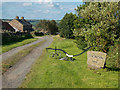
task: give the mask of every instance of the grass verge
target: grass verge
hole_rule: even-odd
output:
[[[49,52],[48,54],[45,50],[41,57],[37,60],[36,59],[36,63],[32,66],[32,68],[19,88],[118,88],[118,71],[107,71],[107,69],[95,70],[89,70],[87,66],[87,52],[75,58],[74,62],[68,61],[64,61],[52,58],[53,57],[49,57]],[[51,46],[50,47],[54,48],[54,46],[57,46],[57,48],[60,48],[64,50],[70,54],[77,54],[83,51],[79,49],[78,49],[76,45],[73,40],[60,38],[61,37],[55,37],[55,39]]]
[[[33,38],[31,39],[27,39],[20,42],[17,42],[13,44],[7,45],[2,45],[2,50],[0,50],[0,54],[3,53],[4,53],[14,48],[27,44],[37,40],[37,38]]]
[[[32,45],[20,51],[11,57],[4,61],[2,61],[2,73],[6,72],[6,71],[14,65],[20,60],[27,55],[35,48],[39,46],[47,40],[43,40],[45,41],[42,41],[34,45]]]

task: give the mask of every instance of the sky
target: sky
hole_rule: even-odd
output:
[[[57,20],[61,20],[66,13],[71,13],[71,12],[75,14],[76,13],[74,9],[81,4],[82,4],[82,1],[80,0],[73,0],[75,1],[71,0],[64,0],[62,3],[62,0],[40,0],[37,2],[13,2],[15,1],[8,2],[9,0],[5,2],[2,2],[2,19],[12,19],[16,17],[17,16],[22,17],[22,16],[26,19],[46,19],[53,20],[51,19]]]

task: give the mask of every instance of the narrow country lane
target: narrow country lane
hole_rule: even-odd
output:
[[[13,50],[9,50],[9,51],[4,53],[0,55],[0,57],[2,57],[2,59],[1,59],[0,60],[3,60],[2,61],[7,59],[18,52],[23,49],[30,46],[38,43],[47,39],[49,37],[47,36],[43,36],[45,37],[41,37],[36,41],[31,43],[18,47],[11,49]]]
[[[24,79],[26,75],[30,70],[32,65],[35,61],[36,60],[41,56],[43,50],[51,44],[53,40],[53,38],[49,36],[46,36],[41,39],[45,39],[47,41],[45,42],[41,45],[40,46],[35,48],[32,52],[23,58],[18,62],[11,68],[6,72],[4,74],[2,77],[2,88],[16,88],[21,84]]]

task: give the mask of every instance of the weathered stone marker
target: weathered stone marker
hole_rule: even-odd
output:
[[[95,51],[88,51],[87,54],[87,63],[89,68],[92,69],[98,69],[103,68],[106,60],[106,53]]]

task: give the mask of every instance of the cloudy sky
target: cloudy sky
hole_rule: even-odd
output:
[[[67,13],[71,13],[69,12],[76,13],[74,9],[81,4],[82,4],[82,1],[80,0],[71,0],[67,1],[69,0],[64,1],[56,0],[57,1],[53,0],[40,0],[37,2],[3,2],[2,5],[2,18],[5,19],[12,19],[16,17],[14,16],[19,16],[19,17],[23,16],[27,19],[53,19],[58,20],[62,19],[66,12]]]

